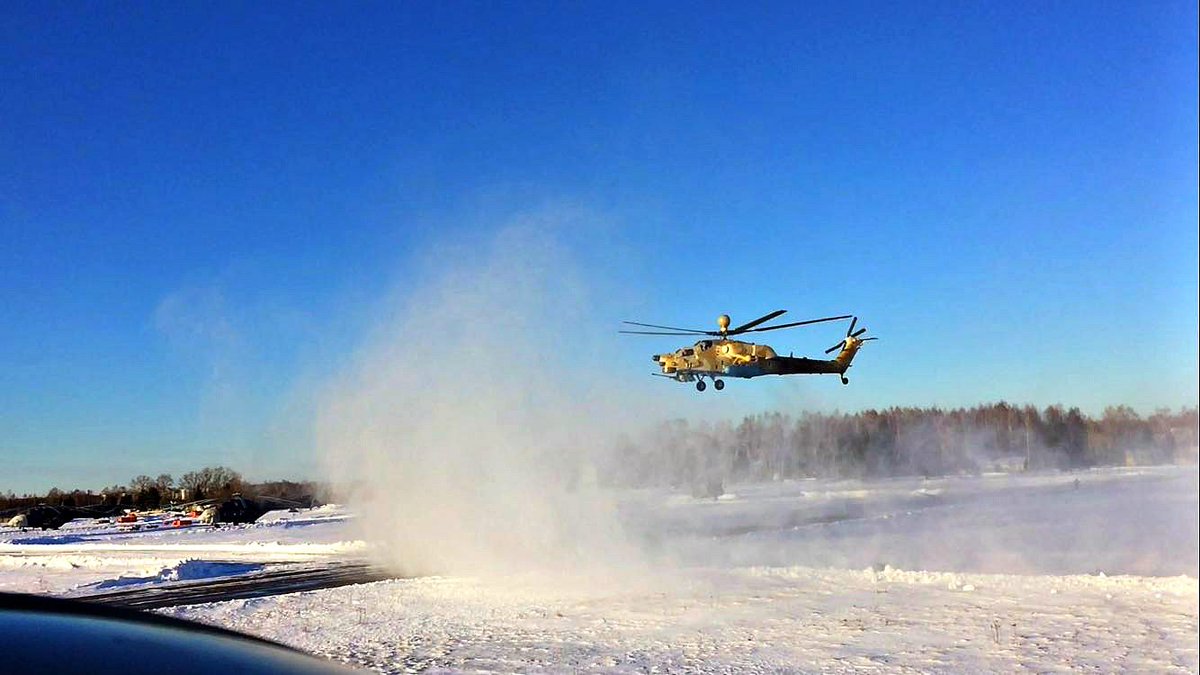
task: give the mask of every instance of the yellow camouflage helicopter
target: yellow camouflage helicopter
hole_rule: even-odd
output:
[[[787,310],[778,310],[731,329],[729,315],[718,316],[717,323],[719,330],[711,331],[671,327],[627,321],[622,323],[640,327],[660,329],[667,332],[632,330],[621,330],[620,333],[646,335],[705,335],[718,339],[701,339],[691,347],[681,348],[672,353],[652,355],[663,371],[653,374],[683,382],[694,382],[698,392],[706,389],[705,377],[712,379],[715,390],[724,389],[723,377],[751,378],[766,375],[818,374],[838,374],[844,386],[850,382],[845,375],[854,357],[865,341],[878,339],[874,337],[861,337],[867,329],[855,330],[858,318],[850,315],[828,317],[764,327],[758,327],[784,314]],[[841,349],[832,361],[779,355],[769,346],[728,339],[741,334],[775,330],[847,319],[852,319],[845,338],[824,352],[828,354]]]

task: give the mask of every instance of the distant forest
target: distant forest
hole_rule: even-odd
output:
[[[739,422],[726,421],[697,423],[683,420],[664,421],[639,439],[624,438],[600,466],[598,479],[609,486],[671,486],[709,496],[726,483],[816,477],[848,478],[898,476],[936,476],[968,473],[1184,463],[1195,464],[1198,459],[1198,409],[1160,410],[1144,418],[1127,406],[1110,407],[1098,418],[1087,417],[1076,408],[1015,406],[1002,402],[965,409],[893,408],[846,414],[802,413],[798,415],[770,413],[745,417]],[[66,506],[116,505],[145,508],[206,498],[226,498],[233,494],[308,503],[336,499],[328,484],[305,481],[248,482],[228,467],[208,467],[173,478],[170,474],[136,476],[126,485],[112,485],[98,492],[53,488],[45,495],[0,494],[0,513],[43,503]]]
[[[325,499],[329,493],[328,485],[307,481],[296,482],[284,480],[255,483],[248,482],[235,470],[221,465],[187,472],[177,480],[170,474],[160,474],[155,477],[144,475],[135,476],[125,485],[118,484],[106,487],[99,491],[75,489],[68,491],[53,487],[44,495],[0,493],[0,516],[39,504],[71,507],[116,506],[144,509],[150,509],[204,499],[225,499],[237,493],[249,498],[268,498],[282,503],[292,502],[306,506]]]
[[[846,414],[801,413],[797,416],[774,412],[746,417],[739,422],[696,423],[677,419],[656,427],[646,439],[625,439],[601,478],[605,483],[636,486],[661,485],[688,486],[703,493],[724,482],[819,477],[935,476],[967,473],[1197,462],[1198,409],[1160,410],[1144,418],[1127,406],[1109,407],[1099,419],[1085,416],[1078,408],[1014,406],[1002,402],[964,409],[894,408]]]

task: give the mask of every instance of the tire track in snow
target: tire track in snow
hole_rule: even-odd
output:
[[[336,562],[325,565],[281,566],[260,572],[228,578],[183,581],[79,596],[73,599],[129,608],[146,610],[229,600],[254,598],[373,582],[397,578],[396,574],[364,562]]]

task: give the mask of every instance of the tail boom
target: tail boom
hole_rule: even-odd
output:
[[[862,341],[854,338],[849,338],[836,358],[829,360],[815,359],[800,357],[786,357],[780,356],[757,360],[745,365],[732,365],[725,368],[725,374],[730,377],[750,378],[765,375],[822,374],[832,374],[844,376],[861,346]]]

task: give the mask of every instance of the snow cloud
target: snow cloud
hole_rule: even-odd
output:
[[[613,326],[601,309],[611,296],[602,275],[590,275],[568,244],[568,233],[594,225],[578,210],[553,208],[514,218],[483,236],[458,236],[431,246],[417,268],[378,308],[379,321],[354,362],[326,392],[319,406],[316,436],[332,477],[352,489],[363,532],[393,567],[405,573],[503,573],[534,568],[568,570],[594,565],[605,570],[623,567],[634,558],[624,543],[613,504],[596,485],[595,459],[639,408],[627,397],[613,402],[612,389],[593,376],[621,358],[613,353]]]

